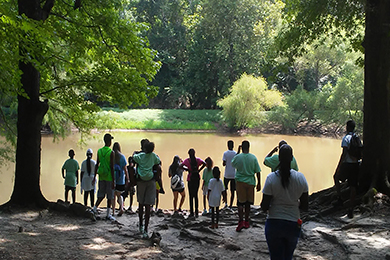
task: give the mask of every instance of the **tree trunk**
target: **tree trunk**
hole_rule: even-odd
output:
[[[364,48],[365,46],[365,76],[364,99],[364,148],[363,171],[363,176],[365,180],[372,179],[374,187],[384,194],[390,195],[390,186],[388,180],[388,174],[390,171],[390,137],[389,133],[390,129],[390,25],[390,1],[386,0],[367,0],[366,15],[366,26]]]
[[[14,188],[9,204],[24,205],[29,205],[34,204],[37,206],[44,207],[48,205],[48,201],[43,197],[40,187],[41,140],[41,129],[43,118],[48,110],[48,106],[47,101],[42,102],[39,95],[40,89],[40,74],[33,64],[20,61],[19,68],[22,72],[21,81],[22,87],[25,93],[18,95],[18,110],[17,133],[16,163]],[[29,18],[33,20],[46,20],[54,4],[54,0],[47,0],[41,8],[40,0],[18,0],[19,14],[24,14]],[[23,41],[20,42],[20,54],[25,56],[23,45]]]
[[[14,190],[10,202],[13,204],[22,205],[35,204],[38,206],[44,206],[47,201],[43,196],[40,189],[40,174],[41,152],[41,132],[42,120],[48,109],[48,104],[39,100],[40,73],[34,68],[32,64],[27,64],[20,62],[19,66],[22,72],[22,82],[23,88],[28,96],[28,98],[23,96],[18,95],[18,110],[17,133],[16,166]]]

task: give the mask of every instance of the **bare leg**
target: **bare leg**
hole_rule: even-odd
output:
[[[173,201],[174,211],[178,210],[177,209],[177,204],[178,196],[178,192],[176,191],[173,192],[174,197]]]
[[[179,194],[181,194],[181,198],[179,206],[179,209],[182,209],[183,203],[184,205],[185,197],[185,191],[184,191]]]

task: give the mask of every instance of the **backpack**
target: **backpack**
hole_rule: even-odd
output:
[[[350,142],[348,150],[349,155],[359,160],[362,158],[363,146],[361,141],[359,137],[354,133],[351,136]]]
[[[181,184],[181,181],[179,176],[178,175],[174,175],[173,177],[172,175],[171,182],[171,188],[174,189],[180,188]]]

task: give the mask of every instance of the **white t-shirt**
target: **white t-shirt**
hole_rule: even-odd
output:
[[[221,195],[222,193],[225,189],[223,182],[221,179],[217,179],[213,178],[209,181],[208,190],[210,190],[209,202],[209,206],[212,207],[219,207],[220,205],[221,199]]]
[[[96,162],[92,159],[90,160],[91,170],[90,175],[88,174],[87,169],[87,160],[84,160],[81,165],[81,171],[79,172],[84,172],[83,175],[83,177],[81,181],[81,188],[86,191],[95,190],[95,185],[92,185],[92,182],[94,178],[95,174],[95,168]]]
[[[263,194],[272,196],[269,210],[268,219],[280,219],[292,221],[296,221],[300,218],[299,203],[299,199],[304,192],[308,192],[308,185],[306,180],[303,174],[292,169],[291,168],[290,173],[291,173],[288,186],[286,189],[282,187],[281,177],[278,170],[269,174],[266,179],[263,190]]]
[[[223,161],[227,162],[226,163],[224,177],[228,179],[235,179],[235,175],[236,171],[234,167],[232,166],[231,162],[233,158],[237,153],[236,151],[232,150],[228,150],[224,152],[223,157]]]

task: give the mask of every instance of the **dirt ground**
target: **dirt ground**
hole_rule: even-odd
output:
[[[165,210],[161,213],[152,215],[149,231],[150,236],[154,232],[160,234],[161,240],[157,238],[142,239],[138,229],[138,216],[134,214],[125,214],[118,218],[116,222],[101,220],[94,221],[90,219],[56,211],[46,210],[39,211],[35,210],[27,211],[12,209],[0,212],[0,259],[192,259],[269,259],[266,241],[264,234],[264,223],[267,216],[257,207],[253,207],[251,214],[251,227],[240,232],[235,231],[237,220],[237,212],[235,208],[221,210],[219,229],[209,229],[210,216],[201,216],[192,220],[187,219],[186,212],[182,215],[172,215],[172,211]],[[294,254],[294,259],[339,259],[390,259],[390,207],[388,198],[376,202],[372,211],[361,214],[357,211],[353,219],[348,219],[343,211],[322,218],[318,216],[303,224],[302,235]],[[105,209],[100,208],[100,217],[105,217]]]

